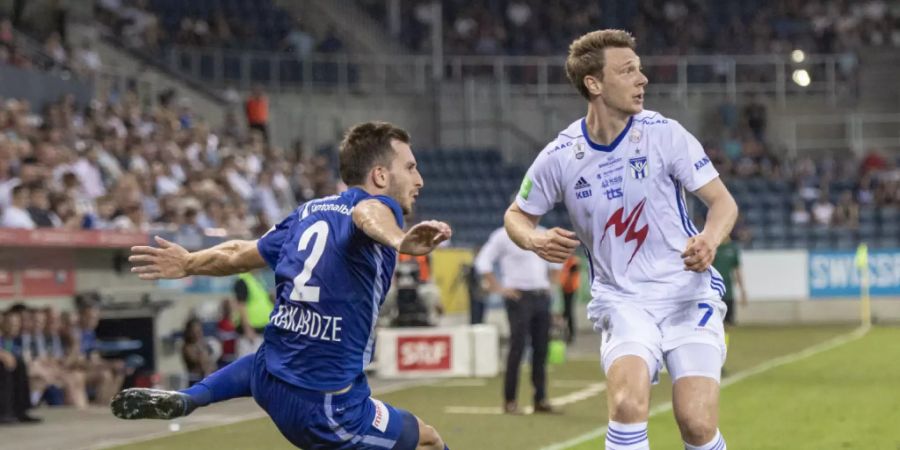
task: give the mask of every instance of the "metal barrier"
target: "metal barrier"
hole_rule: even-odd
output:
[[[443,71],[433,71],[433,58],[426,55],[375,55],[313,54],[303,57],[289,53],[181,47],[170,47],[160,57],[166,66],[184,75],[221,87],[231,86],[245,88],[258,83],[274,90],[332,89],[345,92],[380,94],[425,94],[429,88],[433,73],[443,74],[443,80],[460,81],[473,77],[505,84],[510,93],[545,96],[576,94],[565,76],[564,57],[528,56],[447,56],[443,58]],[[852,86],[857,63],[853,54],[826,55],[726,55],[646,56],[641,60],[650,81],[647,91],[686,100],[690,96],[712,94],[736,99],[739,95],[756,93],[774,96],[781,102],[791,95],[825,95],[834,102],[841,96],[853,93]]]
[[[813,151],[818,152],[841,152],[849,149],[859,156],[873,148],[891,151],[900,151],[900,114],[853,113],[844,115],[809,115],[792,117],[786,120],[786,144],[792,158],[801,153]],[[824,131],[831,132],[829,137]]]

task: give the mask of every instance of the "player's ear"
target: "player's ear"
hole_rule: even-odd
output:
[[[384,188],[388,187],[389,177],[388,171],[387,167],[381,165],[377,165],[372,169],[371,176],[374,185],[378,188]]]
[[[603,91],[602,81],[598,78],[592,75],[586,75],[583,79],[584,84],[591,96],[591,97],[600,96],[602,95]]]

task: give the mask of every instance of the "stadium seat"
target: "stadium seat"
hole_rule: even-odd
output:
[[[900,222],[900,208],[892,207],[884,207],[878,209],[879,219],[882,225],[892,223],[896,224],[896,223]]]
[[[872,207],[861,207],[859,210],[859,217],[860,223],[875,223],[877,219],[877,210]]]

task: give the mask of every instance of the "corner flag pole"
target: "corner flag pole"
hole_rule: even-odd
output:
[[[860,272],[860,277],[861,303],[860,308],[862,325],[865,327],[871,326],[872,319],[871,314],[870,289],[869,280],[868,250],[866,243],[861,243],[858,247],[856,253],[856,265]]]

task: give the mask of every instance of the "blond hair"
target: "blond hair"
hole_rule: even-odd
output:
[[[589,32],[574,40],[569,47],[569,52],[566,62],[566,74],[570,81],[584,98],[590,100],[590,93],[584,83],[584,77],[590,75],[598,76],[602,79],[602,72],[605,61],[605,48],[626,48],[635,49],[636,45],[634,37],[627,31],[616,29],[605,29]]]

